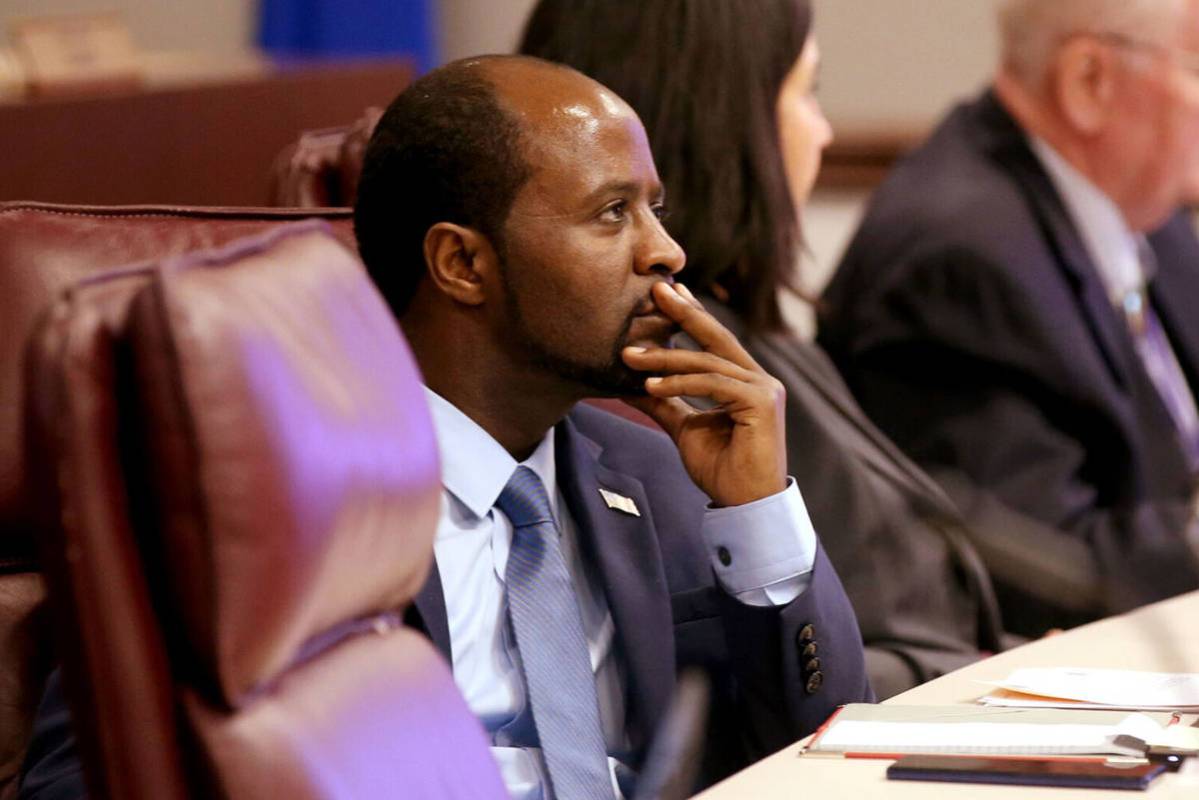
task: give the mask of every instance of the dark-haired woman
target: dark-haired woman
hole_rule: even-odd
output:
[[[671,211],[667,227],[688,253],[687,284],[703,293],[705,306],[741,338],[757,361],[787,386],[788,469],[798,480],[811,516],[856,608],[866,648],[868,670],[878,696],[885,698],[968,663],[1000,647],[1000,626],[994,592],[958,511],[940,488],[868,421],[823,353],[788,330],[779,306],[779,291],[794,288],[801,243],[798,209],[811,192],[831,130],[813,93],[820,53],[810,31],[811,9],[806,0],[541,0],[528,24],[520,52],[565,63],[599,80],[629,101],[645,123]]]

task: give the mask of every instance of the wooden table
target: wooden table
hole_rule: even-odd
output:
[[[1016,668],[1066,666],[1131,669],[1170,672],[1199,672],[1199,592],[1194,592],[1122,615],[1093,623],[1050,638],[1039,640],[979,662],[892,698],[887,704],[927,705],[972,703],[989,689],[978,681],[1001,680]],[[946,797],[963,798],[1086,800],[1093,798],[1199,798],[1199,773],[1168,774],[1156,780],[1147,794],[1127,791],[994,786],[990,785],[887,781],[884,770],[891,762],[884,760],[850,760],[800,757],[798,742],[699,795],[704,800],[731,800],[736,797],[759,800],[809,800],[894,798],[898,800]]]

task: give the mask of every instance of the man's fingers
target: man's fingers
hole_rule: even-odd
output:
[[[683,401],[676,398],[667,398],[651,396],[640,397],[627,397],[623,399],[626,404],[644,413],[653,419],[676,442],[679,433],[687,418],[697,412]]]
[[[717,373],[688,373],[647,378],[646,389],[651,396],[663,398],[696,397],[706,397],[727,408],[745,408],[774,409],[781,405],[784,395],[781,385],[774,378],[758,383],[749,383]]]
[[[757,364],[741,345],[733,334],[725,328],[692,297],[688,299],[673,285],[664,281],[653,285],[652,290],[655,303],[662,312],[672,319],[704,349],[747,369],[758,370]]]
[[[622,354],[626,364],[639,371],[670,374],[699,373],[718,373],[734,379],[749,382],[759,379],[760,375],[712,353],[699,351],[658,347],[650,348],[627,347]]]
[[[687,286],[676,281],[673,285],[677,292],[690,302],[693,305],[703,310],[703,304],[692,294]]]

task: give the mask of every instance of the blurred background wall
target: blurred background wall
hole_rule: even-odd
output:
[[[820,94],[826,112],[835,123],[858,126],[897,125],[924,128],[955,99],[975,92],[988,77],[996,58],[997,47],[993,21],[995,0],[815,0],[817,33],[820,38],[823,57]]]
[[[86,12],[119,11],[128,24],[137,46],[149,50],[182,50],[227,53],[239,52],[251,46],[254,39],[257,0],[0,0],[0,47],[8,44],[8,24],[13,18]]]
[[[815,0],[818,29],[825,57],[821,95],[831,119],[842,126],[891,125],[922,127],[954,98],[973,90],[987,74],[995,52],[991,21],[993,0]],[[128,23],[138,46],[147,50],[185,50],[234,53],[252,46],[255,40],[257,0],[0,0],[0,46],[7,45],[7,23],[15,17],[86,11],[119,10]],[[477,53],[509,51],[515,45],[525,17],[536,0],[431,0],[438,26],[441,57],[447,60]],[[749,14],[755,0],[744,0]]]
[[[818,291],[835,264],[866,203],[873,178],[844,180],[833,175],[847,151],[852,161],[858,148],[877,156],[879,148],[900,150],[918,140],[953,101],[976,92],[984,83],[995,60],[996,42],[992,19],[995,0],[813,0],[824,63],[820,80],[821,101],[838,135],[837,146],[826,161],[825,180],[817,191],[805,214],[805,234],[811,251],[804,272],[809,289]],[[259,10],[265,2],[285,11],[284,37],[289,26],[318,18],[302,13],[304,8],[318,8],[327,18],[340,19],[358,7],[386,8],[393,18],[405,8],[428,14],[433,39],[423,61],[431,64],[480,53],[512,51],[518,40],[524,21],[535,0],[0,0],[0,48],[8,47],[8,25],[14,18],[63,13],[117,11],[125,18],[138,49],[157,54],[160,70],[186,71],[206,62],[208,71],[226,69],[244,59],[249,70],[259,69],[253,50],[259,40]],[[196,55],[187,61],[176,56],[184,50]],[[755,0],[741,0],[751,14]]]

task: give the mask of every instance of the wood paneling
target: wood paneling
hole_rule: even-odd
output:
[[[0,106],[0,199],[102,204],[260,205],[268,200],[271,165],[277,154],[304,130],[351,123],[370,105],[387,105],[413,78],[413,69],[407,61],[279,65],[265,74],[182,88],[150,90],[122,95],[58,101],[35,101]]]
[[[863,129],[842,132],[839,128],[836,138],[824,153],[822,168],[818,178],[818,187],[830,189],[872,189],[884,178],[896,161],[920,143],[926,134],[922,131],[903,129]]]

